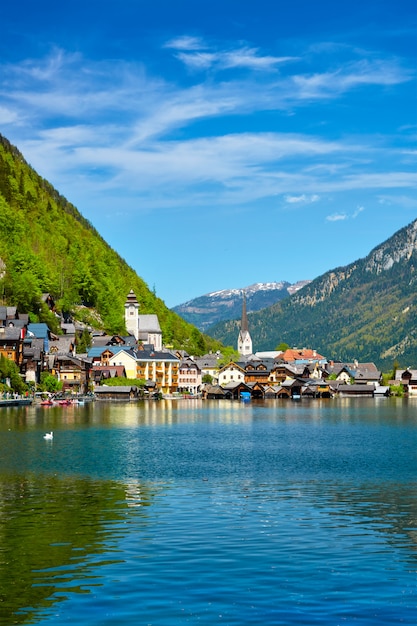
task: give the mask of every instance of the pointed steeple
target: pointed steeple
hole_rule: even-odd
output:
[[[246,295],[243,291],[242,314],[241,321],[241,325],[238,340],[238,352],[242,355],[248,355],[252,354],[252,342],[249,331],[248,327],[248,323],[246,303]]]
[[[242,311],[241,324],[241,331],[244,332],[244,331],[248,332],[248,323],[247,314],[246,299],[246,295],[244,291],[243,293]]]

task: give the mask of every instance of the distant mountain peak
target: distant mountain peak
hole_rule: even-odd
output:
[[[290,297],[249,316],[249,329],[255,351],[269,350],[282,342],[295,346],[311,346],[329,358],[341,361],[350,361],[375,362],[387,372],[393,367],[393,361],[397,360],[404,367],[417,364],[417,219],[373,249],[367,256],[345,266],[332,269],[318,277]],[[233,345],[236,341],[238,322],[220,322],[209,330],[212,336],[227,345]]]
[[[247,308],[248,312],[258,311],[263,308],[270,306],[294,293],[311,281],[305,280],[292,284],[287,281],[255,283],[246,287],[218,290],[195,298],[173,308],[174,311],[203,331],[218,322],[240,318],[242,307],[243,294],[246,294]]]

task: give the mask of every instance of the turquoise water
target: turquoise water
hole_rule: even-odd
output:
[[[154,625],[339,624],[417,624],[417,401],[349,399],[332,401],[241,403],[235,402],[168,401],[120,405],[97,402],[83,407],[33,407],[0,409],[0,624]],[[54,440],[45,442],[42,434],[53,429]]]

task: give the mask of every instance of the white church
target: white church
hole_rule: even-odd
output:
[[[248,322],[246,304],[246,295],[244,292],[243,297],[242,310],[242,314],[240,330],[238,338],[237,349],[239,353],[243,356],[247,356],[252,354],[252,340],[249,331],[248,326]]]
[[[162,351],[162,333],[157,314],[139,314],[139,303],[133,290],[130,290],[125,303],[125,321],[127,332],[135,337],[136,340],[144,344],[153,345],[155,351]]]

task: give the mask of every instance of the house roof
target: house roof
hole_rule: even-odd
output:
[[[31,323],[27,325],[28,334],[32,333],[35,337],[39,338],[46,339],[49,337],[49,331],[48,327],[46,323]]]
[[[177,356],[170,352],[157,351],[153,350],[140,350],[137,354],[137,361],[167,361],[180,362]]]
[[[75,325],[72,323],[61,323],[61,328],[65,334],[68,334],[75,335]]]
[[[107,386],[103,385],[98,387],[95,387],[94,392],[96,394],[112,394],[116,395],[129,394],[133,391],[134,392],[138,391],[139,387],[135,385],[129,386],[115,386],[111,385]]]
[[[115,358],[122,353],[127,355],[131,358],[135,360],[137,360],[138,356],[138,354],[132,350],[129,346],[115,346],[111,351],[113,354],[113,358]]]
[[[59,340],[49,341],[49,353],[54,352],[57,354],[66,354],[70,352],[72,347],[74,343],[74,337],[67,335],[69,336],[60,336]]]
[[[288,349],[281,354],[279,358],[287,362],[299,361],[303,360],[310,361],[320,361],[326,358],[315,351],[317,350],[303,348],[303,349],[294,349]]]
[[[138,323],[139,333],[145,332],[150,333],[161,333],[161,330],[157,314],[144,314],[142,315],[138,315]]]
[[[201,357],[197,357],[194,359],[200,368],[201,369],[219,369],[219,360],[217,355],[213,354],[211,355],[205,355]]]
[[[0,335],[1,339],[16,341],[20,339],[21,333],[21,329],[13,327],[9,327],[7,326],[5,327],[1,327],[0,331]]]

